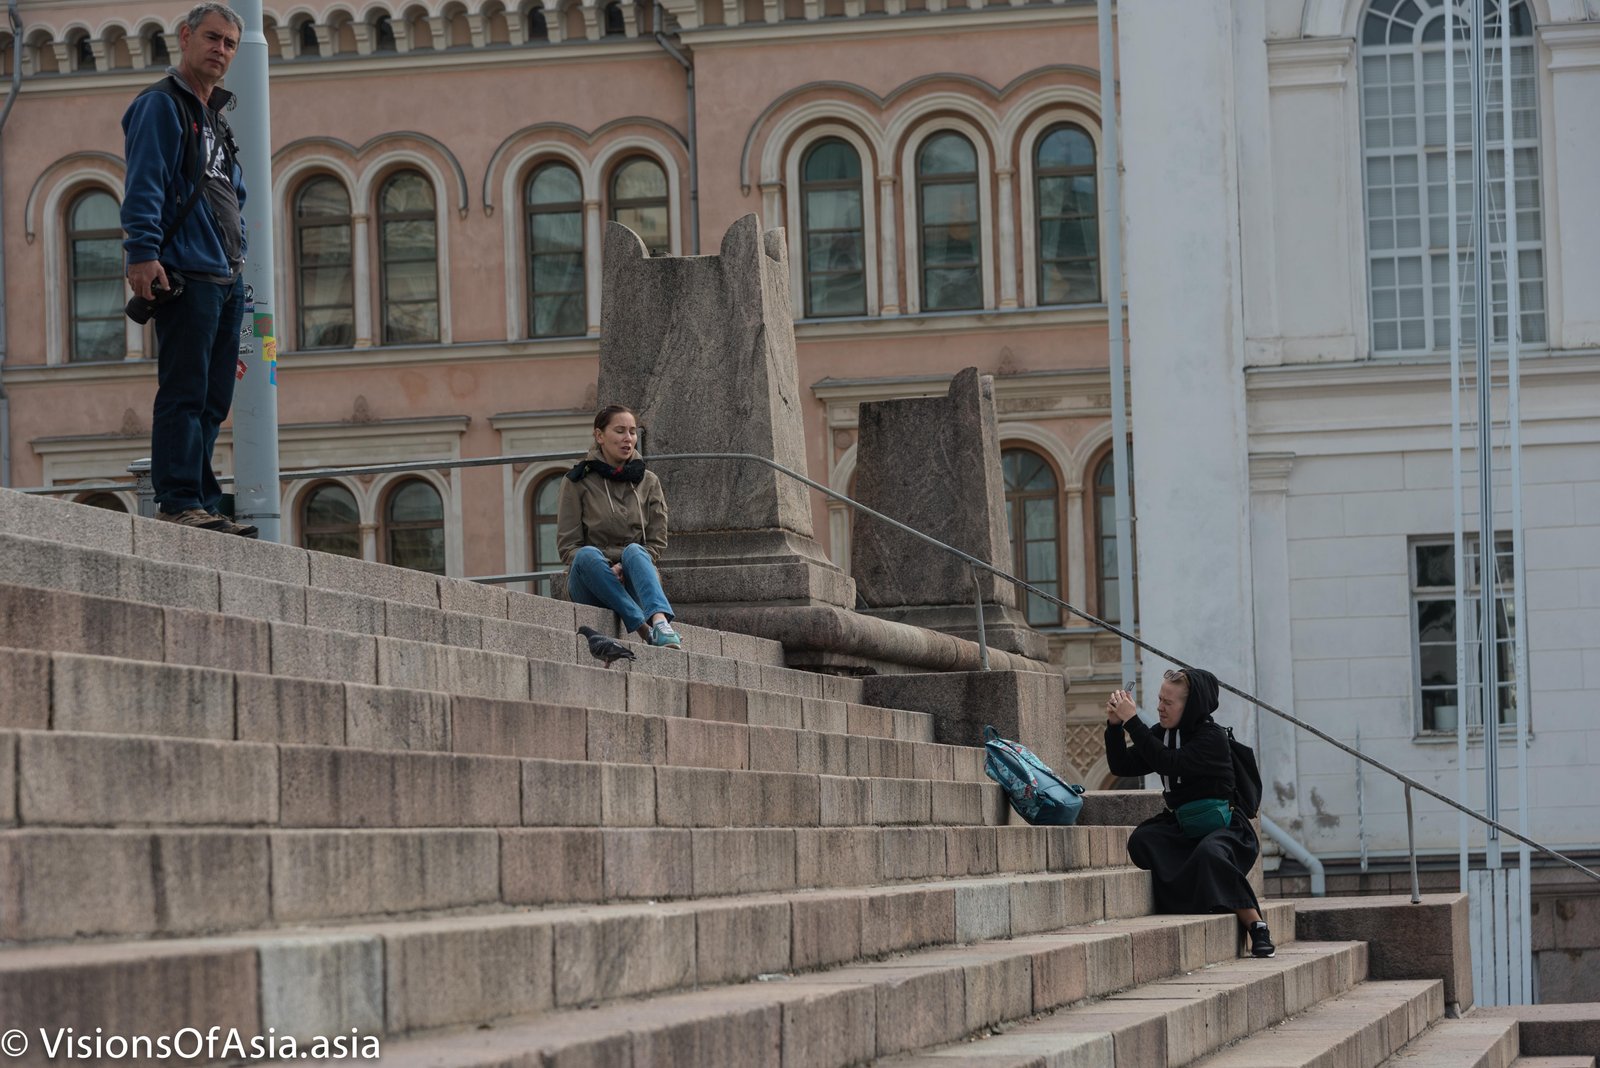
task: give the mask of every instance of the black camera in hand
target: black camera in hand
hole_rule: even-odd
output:
[[[156,308],[182,295],[185,288],[185,280],[179,272],[169,267],[164,267],[168,282],[166,289],[152,285],[152,298],[148,300],[135,294],[126,304],[125,313],[129,319],[141,325],[147,323],[153,315]]]

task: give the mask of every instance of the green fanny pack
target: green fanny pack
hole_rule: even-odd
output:
[[[1231,805],[1227,799],[1201,799],[1179,806],[1175,812],[1180,828],[1190,838],[1201,838],[1212,832],[1226,827],[1231,819]]]

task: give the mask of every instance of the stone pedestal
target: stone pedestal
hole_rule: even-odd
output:
[[[608,223],[605,243],[598,404],[623,403],[635,409],[645,430],[646,455],[689,452],[752,453],[804,474],[806,463],[785,241],[781,229],[762,234],[754,214],[739,219],[728,229],[717,256],[649,257],[641,241],[623,225]],[[754,461],[701,460],[651,462],[667,493],[671,540],[661,564],[673,604],[854,605],[854,585],[814,542],[811,509],[805,485]]]
[[[861,503],[990,564],[1010,571],[1003,480],[991,378],[969,367],[955,376],[946,396],[861,403],[854,497]],[[869,614],[974,640],[978,637],[973,574],[970,564],[880,520],[858,514],[852,538],[852,575]],[[1029,627],[1017,604],[1015,587],[982,571],[976,583],[984,604],[985,640],[992,647],[1043,660],[1048,654],[1046,638]]]
[[[934,716],[936,742],[954,745],[981,746],[983,726],[992,725],[1005,737],[1022,742],[1055,770],[1066,766],[1065,733],[1065,680],[1060,676],[1031,671],[993,670],[876,676],[863,679],[863,692],[866,703],[925,712]]]

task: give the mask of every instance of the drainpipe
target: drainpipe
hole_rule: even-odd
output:
[[[0,487],[8,487],[12,485],[9,397],[4,388],[3,373],[8,344],[5,292],[4,199],[4,183],[0,179]],[[22,23],[18,8],[18,0],[8,0],[8,17],[13,40],[13,71],[10,90],[3,108],[0,112],[0,174],[3,174],[3,130],[20,89],[22,73]]]
[[[700,253],[699,198],[695,74],[692,59],[685,51],[672,44],[665,34],[658,30],[654,34],[655,41],[684,68],[686,78],[687,100],[687,133],[689,168],[691,249],[696,256]],[[655,12],[660,13],[662,9],[657,7]]]
[[[1262,828],[1285,852],[1306,867],[1310,875],[1311,894],[1316,897],[1326,896],[1326,887],[1324,865],[1300,843],[1262,812],[1259,816]]]

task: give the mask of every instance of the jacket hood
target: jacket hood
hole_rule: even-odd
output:
[[[1178,729],[1183,732],[1191,730],[1209,719],[1219,706],[1219,686],[1215,675],[1203,669],[1193,668],[1182,669],[1188,680],[1188,692]]]

